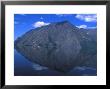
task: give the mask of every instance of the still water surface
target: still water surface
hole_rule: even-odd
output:
[[[38,64],[32,63],[32,62],[28,60],[18,52],[15,50],[14,51],[14,75],[17,76],[96,76],[96,72],[97,72],[95,68],[87,67],[77,67],[73,69],[68,72],[64,73],[65,72],[60,72],[53,70],[50,69],[46,67],[42,66],[41,66]]]

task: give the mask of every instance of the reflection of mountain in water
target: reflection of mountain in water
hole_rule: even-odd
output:
[[[97,43],[96,38],[96,30],[90,30],[80,29],[76,27],[67,21],[62,21],[64,22],[53,23],[47,26],[40,27],[29,31],[15,41],[15,47],[17,50],[19,52],[29,60],[35,63],[37,63],[43,66],[45,66],[51,69],[57,70],[60,71],[68,71],[77,66],[89,66],[96,67],[97,62],[96,59],[96,51],[97,53],[96,46]]]

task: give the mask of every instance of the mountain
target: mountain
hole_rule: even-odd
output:
[[[15,43],[15,49],[29,60],[29,61],[40,64],[40,65],[48,67],[48,68],[60,71],[64,71],[64,72],[68,71],[77,66],[89,66],[96,67],[97,61],[96,57],[97,51],[96,30],[92,30],[80,29],[78,28],[74,25],[67,21],[61,21],[63,22],[58,22],[54,23],[31,30],[27,32],[16,40],[15,39],[14,45]],[[93,63],[91,62],[92,60],[93,62]]]

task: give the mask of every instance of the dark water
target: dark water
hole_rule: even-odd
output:
[[[14,75],[17,76],[96,76],[97,75],[96,72],[97,72],[95,68],[87,67],[82,66],[84,67],[77,67],[73,69],[68,72],[64,73],[66,72],[60,72],[53,70],[50,69],[46,67],[41,66],[38,64],[32,63],[32,62],[28,60],[23,56],[15,50],[14,51]]]

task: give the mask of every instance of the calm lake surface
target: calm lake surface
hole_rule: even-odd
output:
[[[41,66],[38,64],[33,63],[27,59],[15,50],[14,51],[14,75],[17,76],[96,76],[97,70],[95,68],[87,67],[82,66],[84,67],[77,67],[68,72],[64,73],[65,72],[60,72],[53,70],[50,69],[46,67],[42,66]]]

